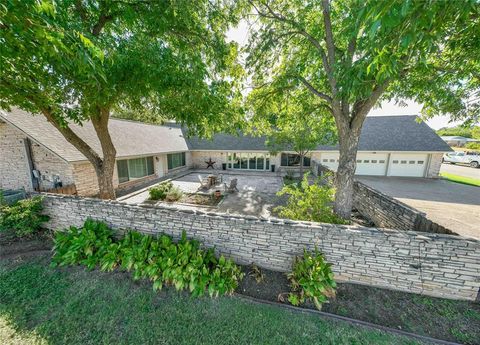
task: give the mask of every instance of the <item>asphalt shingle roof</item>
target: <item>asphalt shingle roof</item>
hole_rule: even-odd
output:
[[[111,118],[109,122],[109,130],[119,158],[149,155],[172,152],[187,151],[188,147],[183,135],[181,128],[174,126],[160,126]],[[57,129],[47,121],[43,115],[33,115],[20,109],[12,109],[11,112],[0,111],[0,118],[22,131],[33,140],[37,142],[67,161],[83,161],[87,158],[67,141]],[[71,129],[93,148],[97,153],[102,154],[101,146],[91,123],[87,122],[82,126],[71,124]]]
[[[194,137],[187,138],[185,129],[177,124],[168,124],[163,126],[146,124],[138,122],[122,120],[112,118],[109,122],[109,130],[119,158],[150,155],[191,150],[251,151],[268,151],[265,145],[265,137],[260,136],[216,134],[211,140],[201,139]],[[359,151],[405,151],[450,152],[451,148],[425,123],[416,121],[417,116],[374,116],[366,119],[363,127],[359,145]],[[0,119],[19,129],[32,139],[67,161],[83,161],[87,159],[72,145],[41,115],[34,115],[18,109],[14,109],[10,112],[0,111]],[[91,123],[87,122],[82,126],[71,124],[72,129],[97,152],[101,154],[101,146]],[[338,150],[337,146],[319,146],[316,150]]]
[[[417,122],[417,116],[413,115],[408,115],[404,116],[377,116],[367,117],[363,126],[359,144],[359,151],[415,151],[438,152],[448,152],[452,149],[424,122]],[[200,139],[195,137],[187,139],[191,150],[212,150],[263,151],[268,150],[265,145],[265,137],[256,137],[248,135],[243,135],[236,136],[221,134],[217,134],[210,140]],[[317,146],[317,150],[338,150],[338,146],[324,146]]]

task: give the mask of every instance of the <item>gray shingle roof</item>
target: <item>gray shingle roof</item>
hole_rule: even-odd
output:
[[[424,122],[416,122],[417,116],[413,115],[405,116],[377,116],[367,117],[363,126],[359,144],[359,151],[415,151],[438,152],[448,152],[453,150]],[[187,139],[191,150],[212,150],[263,151],[268,150],[265,145],[265,137],[254,137],[247,135],[232,136],[232,135],[219,134],[214,136],[213,140],[208,140],[200,139],[195,137]],[[338,150],[338,146],[319,146],[316,150]]]
[[[214,135],[212,140],[200,139],[196,137],[186,138],[186,130],[177,124],[169,124],[162,126],[146,124],[138,122],[114,119],[112,118],[109,123],[110,134],[117,151],[117,157],[122,158],[192,150],[252,151],[268,151],[265,145],[265,137],[259,137],[239,134],[238,136],[223,134]],[[452,149],[424,122],[417,123],[416,116],[376,116],[367,118],[363,127],[359,145],[359,151],[409,151],[448,152]],[[87,159],[72,145],[41,115],[34,115],[18,109],[14,109],[10,112],[0,111],[0,118],[17,128],[34,140],[67,161],[83,161]],[[91,123],[86,123],[82,126],[72,124],[71,128],[97,152],[101,153],[100,144]],[[319,146],[316,150],[339,150],[334,146]]]
[[[109,122],[109,128],[113,143],[117,151],[117,157],[122,158],[136,156],[152,155],[161,153],[187,151],[188,147],[181,129],[174,126],[160,126],[111,118]],[[67,161],[83,161],[87,159],[72,145],[47,121],[43,115],[33,115],[20,109],[12,109],[11,113],[0,110],[0,118],[17,128],[34,140]],[[82,126],[71,124],[73,131],[92,147],[97,153],[101,154],[101,147],[92,125],[89,121]]]

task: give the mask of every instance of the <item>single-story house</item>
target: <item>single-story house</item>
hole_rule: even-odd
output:
[[[461,136],[441,136],[441,139],[445,141],[448,145],[455,147],[462,147],[466,145],[467,143],[476,142],[480,142],[480,140],[476,139],[469,138]]]
[[[186,137],[186,132],[179,124],[154,125],[112,118],[109,123],[110,133],[117,152],[117,157],[113,183],[117,190],[125,190],[158,178],[193,168],[207,169],[207,162],[213,162],[214,169],[269,171],[285,172],[291,169],[298,169],[300,162],[299,155],[287,150],[274,155],[270,153],[265,144],[265,138],[246,135],[235,136],[217,133],[211,140]],[[72,145],[41,115],[34,115],[18,109],[8,112],[0,111],[0,188],[7,189],[48,190],[61,186],[74,185],[78,195],[94,195],[99,192],[93,165]],[[384,116],[380,117],[367,117],[362,131],[357,158],[357,174],[364,175],[397,176],[411,176],[433,178],[438,176],[443,154],[452,150],[438,135],[423,122],[418,123],[415,116]],[[312,158],[333,169],[337,169],[339,153],[337,146],[319,146],[304,159],[303,166],[310,167]],[[73,131],[101,154],[100,144],[90,122],[82,126],[71,124]]]

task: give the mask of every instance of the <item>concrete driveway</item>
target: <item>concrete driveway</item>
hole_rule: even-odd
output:
[[[443,172],[461,176],[466,177],[480,179],[480,168],[472,168],[468,166],[464,165],[454,165],[446,163],[443,163],[441,167],[440,172]]]
[[[396,177],[358,177],[358,180],[425,213],[427,218],[463,236],[480,239],[480,187],[470,186],[442,180],[418,178]]]

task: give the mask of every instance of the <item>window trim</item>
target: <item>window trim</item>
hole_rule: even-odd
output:
[[[186,166],[186,152],[178,152],[174,153],[169,153],[165,156],[167,156],[167,170],[170,171],[171,171],[182,168]],[[170,167],[170,161],[169,157],[172,157],[172,166],[173,166],[173,156],[177,156],[180,155],[180,165],[176,166],[175,167]]]
[[[121,185],[129,182],[134,181],[140,180],[155,175],[155,171],[154,156],[142,156],[144,157],[139,157],[123,159],[116,160],[116,166],[117,174],[119,185]],[[145,166],[146,175],[139,177],[130,177],[130,166],[129,161],[138,160],[143,158]],[[120,164],[124,164],[122,163],[125,162],[125,166],[127,174],[127,179],[122,181],[125,177],[121,177],[120,170]],[[149,164],[148,159],[151,159],[151,165]],[[149,174],[149,168],[151,168],[151,174]]]

